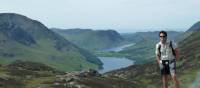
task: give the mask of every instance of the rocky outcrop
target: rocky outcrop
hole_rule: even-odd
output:
[[[57,77],[57,80],[52,84],[56,87],[61,86],[73,88],[92,88],[90,87],[85,85],[79,82],[82,80],[82,79],[94,77],[98,77],[103,76],[99,73],[97,73],[99,72],[93,69],[87,69],[89,70],[84,70],[80,72],[67,72],[63,75],[59,75],[55,76]]]

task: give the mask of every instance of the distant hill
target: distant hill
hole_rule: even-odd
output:
[[[159,39],[159,35],[158,35],[160,31],[151,31],[147,32],[143,32],[129,33],[125,33],[121,34],[123,38],[127,41],[131,42],[135,42],[136,43],[142,41],[144,39],[148,39],[158,41]],[[168,39],[170,40],[174,40],[174,38],[178,35],[176,34],[180,34],[183,32],[171,31],[167,31],[168,35]]]
[[[88,50],[98,50],[105,49],[113,47],[120,45],[120,43],[124,40],[119,33],[113,30],[98,30],[86,29],[82,29],[76,28],[78,29],[61,29],[63,30],[54,28],[52,30],[58,33],[66,38],[66,39],[80,47]]]
[[[56,69],[61,70],[69,71],[86,69],[87,68],[97,68],[101,66],[102,64],[100,60],[96,58],[97,57],[84,50],[79,48],[75,45],[71,43],[64,38],[58,34],[50,30],[44,25],[38,21],[30,19],[30,18],[17,14],[13,13],[1,13],[0,16],[0,63],[3,64],[8,64],[13,61],[18,60],[24,60],[37,62],[41,62]]]

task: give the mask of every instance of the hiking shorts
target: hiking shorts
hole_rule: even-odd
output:
[[[174,59],[172,60],[162,60],[162,64],[161,62],[160,64],[159,68],[160,66],[161,75],[170,75],[168,74],[172,75],[176,73],[176,60]]]

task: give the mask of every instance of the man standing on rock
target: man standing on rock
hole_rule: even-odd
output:
[[[176,43],[175,43],[171,41],[167,41],[167,32],[163,31],[160,31],[159,35],[160,39],[160,42],[156,44],[156,52],[155,50],[157,62],[160,68],[162,77],[163,84],[163,88],[168,88],[168,76],[171,76],[175,84],[175,87],[178,88],[179,88],[179,82],[176,76],[176,61],[179,57],[179,53]]]

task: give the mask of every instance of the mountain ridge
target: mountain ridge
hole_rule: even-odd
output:
[[[190,27],[186,32],[192,32],[200,30],[200,21],[197,22]]]
[[[96,50],[94,51],[98,50],[105,49],[113,47],[120,45],[120,43],[124,40],[119,33],[113,30],[100,30],[84,29],[77,28],[73,29],[59,29],[53,28],[55,29],[50,29],[58,33],[66,38],[66,39],[80,47],[91,51]],[[86,40],[91,40],[89,41]]]

